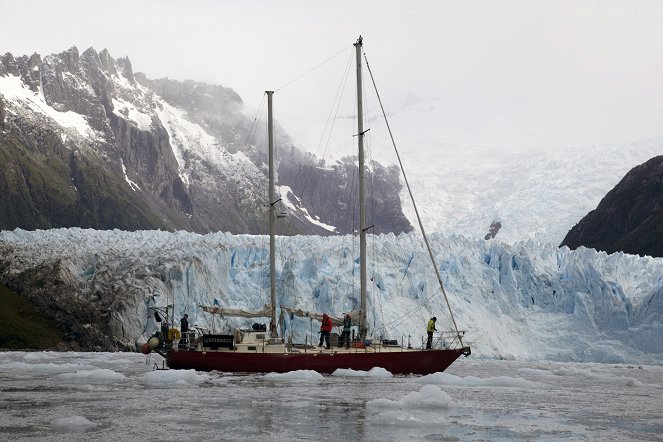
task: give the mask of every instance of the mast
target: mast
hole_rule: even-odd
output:
[[[360,218],[359,222],[360,246],[360,307],[359,330],[359,336],[362,341],[366,338],[367,330],[367,278],[366,255],[366,227],[365,204],[365,170],[364,148],[363,144],[364,140],[363,117],[362,76],[362,65],[361,61],[362,43],[363,39],[360,35],[355,45],[356,52],[357,103],[358,135],[359,199],[359,204]]]
[[[276,315],[276,282],[275,259],[275,188],[274,165],[274,144],[273,121],[273,110],[272,105],[273,91],[266,91],[268,99],[268,157],[269,179],[269,215],[270,259],[270,292],[271,308],[270,331],[271,337],[278,337]]]

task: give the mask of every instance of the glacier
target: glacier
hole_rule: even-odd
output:
[[[429,237],[458,328],[466,332],[465,343],[472,346],[472,357],[547,361],[663,364],[663,259],[615,253],[611,255],[582,247],[576,250],[531,240],[510,244],[435,233]],[[115,339],[130,347],[144,342],[158,327],[151,308],[173,305],[176,322],[186,312],[191,325],[217,331],[237,326],[249,327],[254,320],[213,316],[203,312],[200,305],[216,305],[252,309],[261,308],[269,299],[269,241],[267,236],[214,233],[203,235],[182,231],[101,231],[72,228],[38,231],[0,231],[0,246],[4,254],[3,279],[11,279],[46,263],[58,263],[60,279],[76,289],[79,297],[90,300],[113,296],[109,327]],[[368,317],[373,336],[408,341],[418,346],[429,317],[438,316],[438,330],[452,328],[449,315],[420,235],[412,234],[369,235],[367,265],[369,274]],[[297,236],[276,238],[277,304],[335,314],[350,311],[358,306],[359,276],[358,244],[354,236]],[[298,341],[317,339],[318,322],[285,316],[286,333]]]

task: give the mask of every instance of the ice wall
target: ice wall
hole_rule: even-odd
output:
[[[575,251],[530,241],[508,245],[494,241],[472,240],[459,236],[433,235],[430,239],[456,321],[473,350],[473,357],[615,362],[663,362],[663,260],[622,254],[607,254],[584,248]],[[11,247],[15,256],[9,262],[7,271],[14,274],[59,258],[76,278],[82,296],[116,296],[112,330],[127,340],[144,341],[158,326],[149,307],[174,305],[176,324],[185,312],[193,325],[218,330],[239,325],[250,326],[253,320],[215,317],[203,312],[199,305],[218,305],[251,309],[260,307],[269,300],[268,238],[260,236],[151,231],[132,232],[83,230],[78,228],[31,232],[19,230],[0,232],[0,243]],[[416,346],[425,332],[425,323],[432,315],[438,316],[438,329],[452,329],[452,321],[420,238],[416,234],[368,236],[369,322],[375,335],[398,339],[410,337]],[[353,237],[277,237],[277,304],[339,315],[358,307],[359,277],[358,245]],[[316,339],[319,323],[300,318],[285,321],[295,340]]]

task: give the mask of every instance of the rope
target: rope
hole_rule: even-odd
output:
[[[407,311],[402,315],[398,318],[391,322],[385,325],[385,327],[394,328],[394,324],[401,320],[406,319],[412,316],[417,312],[423,308],[423,302],[416,307],[411,310]],[[425,299],[425,302],[428,302],[440,293],[439,289],[433,293]]]
[[[371,70],[365,52],[364,55],[367,68],[373,84],[380,107],[382,111],[386,126],[388,130],[403,176],[406,186],[408,190],[422,235],[432,263],[442,293],[443,293],[456,333],[462,347],[462,340],[444,287],[439,270],[436,264],[434,255],[426,235],[425,230],[418,211],[415,200],[413,195],[399,154],[397,148],[381,99]]]
[[[244,144],[247,149],[252,145],[257,131],[258,123],[258,117],[261,115],[265,100],[266,93],[263,93],[261,101],[259,106],[253,119],[248,133]]]
[[[347,46],[344,49],[338,52],[327,59],[321,62],[303,73],[282,85],[273,92],[278,92],[296,81],[297,81],[310,73],[338,56],[349,49]],[[349,47],[354,49],[353,45]]]
[[[331,139],[331,135],[339,112],[340,105],[345,89],[349,75],[352,58],[350,56],[343,75],[340,81],[328,116],[319,142],[315,154],[316,158],[319,153],[325,137],[325,133],[329,127],[327,139],[322,157],[324,159]],[[301,200],[305,200],[305,194],[312,171],[310,168],[305,174],[304,183],[301,192]],[[292,219],[289,219],[286,231],[286,236],[290,233],[292,226]],[[300,172],[300,179],[301,177],[303,172]]]

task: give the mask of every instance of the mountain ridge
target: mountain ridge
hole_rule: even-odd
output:
[[[129,57],[113,59],[107,50],[87,49],[81,54],[75,46],[59,54],[15,57],[8,53],[0,57],[0,154],[6,170],[0,174],[0,186],[6,197],[1,199],[0,224],[1,229],[76,227],[103,229],[182,229],[203,233],[220,230],[235,233],[264,233],[266,229],[266,147],[256,134],[258,124],[243,114],[243,101],[232,89],[188,80],[150,79],[143,73],[134,73]],[[351,214],[346,208],[355,205],[348,194],[339,202],[338,191],[356,166],[350,162],[333,163],[323,174],[318,167],[324,162],[301,152],[281,129],[277,129],[276,136],[280,151],[279,187],[301,193],[280,196],[289,203],[277,202],[280,212],[288,213],[289,221],[276,229],[279,234],[336,234],[352,232],[353,226],[339,223],[337,213]],[[374,164],[376,187],[398,190],[372,196],[373,217],[381,220],[379,231],[396,233],[413,229],[401,211],[398,195],[402,184],[389,168]],[[314,196],[305,193],[317,184],[323,191]],[[311,187],[301,186],[304,174]],[[382,210],[394,206],[398,209]]]

